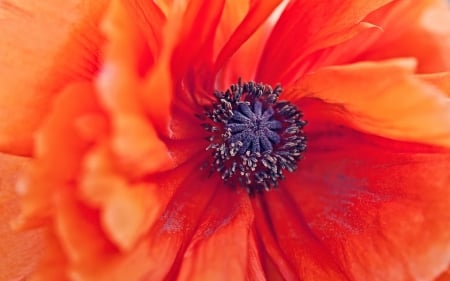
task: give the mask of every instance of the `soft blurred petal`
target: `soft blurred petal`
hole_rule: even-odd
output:
[[[29,275],[34,269],[38,260],[40,259],[43,251],[43,241],[42,230],[36,229],[20,232],[11,230],[11,222],[15,219],[19,212],[19,200],[18,196],[15,192],[15,188],[20,175],[29,162],[28,159],[0,154],[0,244],[0,280],[21,280]]]
[[[81,0],[36,2],[23,0],[15,0],[0,2],[0,30],[1,36],[0,43],[0,98],[2,102],[0,106],[0,150],[21,154],[30,154],[32,150],[33,133],[42,121],[49,108],[51,101],[59,91],[72,81],[91,79],[98,68],[99,52],[99,46],[102,40],[97,28],[98,22],[107,0],[103,0],[94,2]]]

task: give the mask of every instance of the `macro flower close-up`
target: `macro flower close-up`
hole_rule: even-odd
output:
[[[247,0],[79,0],[55,1],[0,0],[0,178],[0,281],[31,280],[121,281],[166,280],[315,280],[450,281],[450,8],[445,0]]]

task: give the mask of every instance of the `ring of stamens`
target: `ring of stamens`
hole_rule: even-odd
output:
[[[205,108],[204,114],[198,116],[203,120],[202,126],[208,133],[206,150],[211,151],[211,158],[204,167],[208,167],[211,173],[218,172],[225,183],[232,186],[241,185],[251,194],[278,187],[278,181],[284,179],[283,170],[291,172],[297,169],[297,164],[306,148],[306,138],[302,129],[306,125],[306,121],[302,120],[302,114],[296,106],[287,101],[277,101],[283,89],[278,84],[273,90],[269,85],[259,84],[253,82],[243,83],[239,80],[237,84],[233,84],[224,92],[215,91],[216,101]]]

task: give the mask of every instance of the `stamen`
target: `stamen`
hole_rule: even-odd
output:
[[[231,85],[229,89],[224,92],[215,91],[216,102],[205,108],[204,114],[197,116],[203,121],[202,126],[209,134],[205,139],[210,143],[206,146],[206,150],[211,151],[211,158],[206,165],[211,172],[218,172],[225,183],[232,186],[240,185],[247,189],[249,194],[278,187],[278,181],[284,179],[283,170],[291,172],[297,169],[297,161],[301,159],[306,147],[306,138],[302,129],[307,123],[301,119],[302,115],[296,106],[287,101],[277,101],[283,89],[278,84],[273,90],[269,85],[259,84],[252,82],[242,83],[240,79],[237,84]]]

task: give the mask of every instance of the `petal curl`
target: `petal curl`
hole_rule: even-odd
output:
[[[2,121],[0,125],[0,150],[21,154],[30,154],[32,150],[33,133],[42,121],[48,110],[52,100],[68,83],[92,78],[98,68],[98,59],[99,49],[102,39],[97,28],[101,13],[105,6],[107,0],[91,2],[78,0],[60,1],[33,2],[21,0],[2,1],[0,5],[0,55],[0,98],[2,102],[0,106],[1,117]],[[68,13],[61,13],[61,11],[71,11]]]
[[[273,30],[267,42],[261,59],[256,76],[256,80],[271,84],[279,83],[286,84],[302,74],[298,69],[302,64],[302,60],[316,51],[328,47],[344,42],[370,26],[362,22],[367,15],[374,10],[391,1],[388,0],[366,1],[320,1],[302,0],[290,2],[281,16]]]
[[[333,118],[358,129],[378,135],[395,139],[450,147],[450,101],[447,95],[431,84],[427,83],[414,75],[416,65],[414,60],[391,60],[393,61],[359,63],[350,65],[325,68],[305,76],[297,81],[292,89],[288,90],[286,96],[293,100],[297,100],[302,97],[312,97],[320,99],[335,109],[327,112],[322,112],[326,118]]]
[[[430,73],[450,70],[450,24],[450,9],[448,1],[436,0],[421,0],[412,2],[406,1],[396,1],[384,8],[370,15],[366,20],[374,23],[378,25],[384,30],[377,39],[370,44],[366,51],[356,57],[356,60],[380,60],[398,57],[415,57],[418,61],[418,72],[423,73]],[[406,43],[413,40],[414,44]]]

